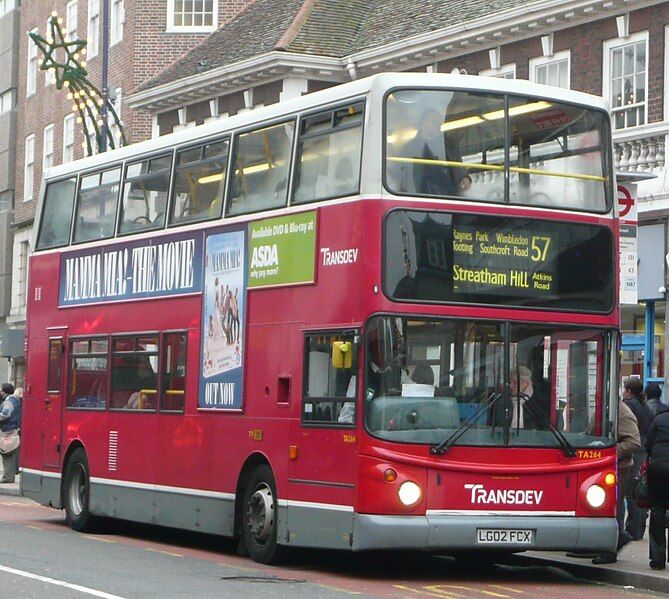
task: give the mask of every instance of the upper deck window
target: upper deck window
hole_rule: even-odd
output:
[[[121,220],[119,233],[125,233],[162,228],[165,222],[172,156],[168,154],[129,164],[126,168],[126,172],[124,181]]]
[[[224,139],[178,151],[176,161],[176,170],[169,224],[178,224],[220,218],[221,214],[225,187],[229,148],[229,139]]]
[[[296,167],[295,189],[292,204],[299,204],[357,193],[359,188],[362,139],[363,103],[358,103],[303,118],[300,124],[300,134]]]
[[[470,200],[518,204],[599,212],[606,212],[610,205],[611,183],[607,176],[610,160],[607,116],[601,111],[535,98],[508,97],[487,93],[427,90],[402,90],[389,94],[386,105],[386,161],[385,184],[390,191],[400,194],[464,198]]]
[[[80,183],[75,221],[74,242],[80,242],[113,237],[121,172],[121,168],[114,168],[109,170],[89,175],[83,176]]]
[[[68,244],[70,235],[72,212],[76,188],[76,176],[64,180],[51,183],[47,186],[39,236],[37,243],[37,249],[44,249],[63,246]]]
[[[291,121],[247,132],[236,137],[234,152],[231,188],[226,211],[226,215],[236,215],[256,212],[285,206],[287,197],[289,169],[294,130],[294,123]]]

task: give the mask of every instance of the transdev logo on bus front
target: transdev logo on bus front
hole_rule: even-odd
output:
[[[200,292],[202,284],[202,233],[190,233],[142,240],[62,254],[60,266],[59,299],[60,306],[140,299]]]

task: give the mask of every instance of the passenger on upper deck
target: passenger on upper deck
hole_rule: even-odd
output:
[[[435,162],[434,164],[428,163],[414,164],[413,173],[416,193],[444,196],[460,195],[470,188],[472,181],[466,169],[458,166],[441,164],[437,161],[461,163],[462,157],[456,140],[449,136],[445,135],[441,128],[444,122],[443,118],[435,108],[428,108],[421,116],[417,135],[414,141],[412,154],[414,158]]]

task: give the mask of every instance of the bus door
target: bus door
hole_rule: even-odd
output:
[[[63,402],[65,379],[64,381],[65,340],[63,336],[49,337],[48,352],[48,362],[46,392],[44,399],[42,454],[42,465],[47,467],[60,465]]]

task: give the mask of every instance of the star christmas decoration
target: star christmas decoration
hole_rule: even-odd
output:
[[[87,40],[70,40],[62,28],[62,20],[53,12],[47,23],[49,31],[46,38],[37,33],[30,32],[29,35],[43,56],[40,69],[52,73],[57,90],[68,89],[68,99],[75,101],[71,109],[78,114],[77,122],[82,124],[85,136],[88,156],[92,155],[94,150],[91,140],[91,132],[95,133],[98,149],[101,147],[102,135],[106,136],[108,148],[115,149],[115,141],[109,127],[103,128],[103,113],[106,109],[113,119],[120,133],[122,146],[128,143],[121,123],[113,104],[107,98],[106,102],[101,92],[87,77],[86,63],[83,59],[86,53]]]

